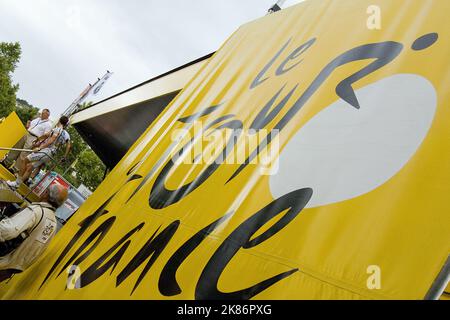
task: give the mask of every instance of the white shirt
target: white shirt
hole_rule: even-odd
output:
[[[47,203],[42,202],[40,203],[34,203],[16,214],[10,218],[6,218],[0,221],[0,241],[10,240],[15,238],[25,231],[29,231],[33,230],[29,236],[22,242],[20,246],[10,253],[4,256],[0,257],[0,270],[11,269],[21,270],[22,271],[29,267],[44,251],[55,234],[57,224],[54,209]]]
[[[33,120],[32,120],[29,127],[28,131],[37,137],[40,137],[51,130],[52,128],[52,124],[50,120],[49,119],[43,120],[41,118],[37,118]]]

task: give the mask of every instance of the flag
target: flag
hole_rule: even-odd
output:
[[[63,114],[64,115],[69,116],[76,112],[78,108],[82,103],[86,102],[89,97],[97,95],[106,82],[112,75],[113,73],[109,71],[107,71],[107,72],[103,77],[98,79],[93,85],[89,84],[82,92],[72,103],[66,110]]]
[[[114,73],[107,71],[107,73],[93,85],[89,91],[90,95],[97,95],[100,90],[101,90],[103,86],[106,82],[112,75]]]

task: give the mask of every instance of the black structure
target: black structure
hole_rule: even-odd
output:
[[[186,72],[183,76],[183,84],[173,87],[171,92],[163,92],[155,94],[155,90],[151,90],[153,83],[161,79],[177,78],[179,84],[181,79],[177,77],[177,72],[181,71],[196,64],[203,63],[213,55],[212,53],[158,76],[94,104],[87,108],[73,114],[72,118],[74,127],[107,167],[108,169],[112,169],[121,159],[133,144],[169,104],[182,89],[182,88],[190,78],[186,78]],[[133,94],[140,90],[138,99],[129,99]],[[106,107],[112,101],[115,106],[111,110]],[[115,101],[118,99],[122,99],[116,105]],[[148,99],[145,99],[147,94],[148,87]]]
[[[179,92],[177,91],[172,93],[117,110],[91,118],[73,125],[74,127],[107,167],[111,169],[118,163],[132,145],[157,117]]]

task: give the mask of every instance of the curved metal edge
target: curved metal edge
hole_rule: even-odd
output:
[[[450,279],[450,256],[448,256],[446,261],[444,265],[436,278],[433,283],[431,287],[428,291],[424,298],[426,300],[437,300],[440,298],[448,284]]]

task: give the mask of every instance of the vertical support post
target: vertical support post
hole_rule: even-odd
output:
[[[427,293],[424,298],[426,300],[438,300],[443,293],[450,280],[450,256],[448,256],[447,260]]]

